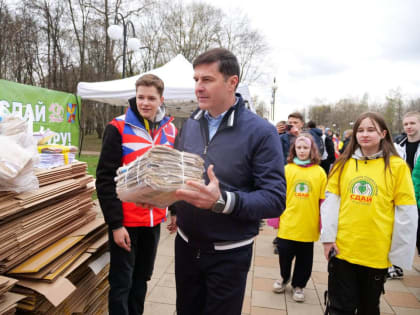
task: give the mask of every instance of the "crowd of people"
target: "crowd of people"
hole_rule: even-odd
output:
[[[420,163],[416,163],[420,138],[420,113],[407,113],[404,119],[405,137],[398,138],[396,150],[389,130],[380,114],[369,112],[360,115],[351,130],[347,130],[341,145],[330,129],[311,122],[305,123],[301,113],[291,113],[286,121],[278,122],[277,128],[247,109],[241,95],[235,92],[241,75],[237,59],[228,49],[216,48],[202,54],[193,61],[195,86],[198,108],[184,124],[179,133],[165,112],[163,102],[164,82],[154,74],[143,75],[136,83],[136,97],[131,100],[126,114],[112,120],[106,128],[97,169],[96,185],[100,204],[109,230],[110,256],[109,291],[109,314],[142,314],[149,280],[152,274],[161,224],[169,214],[168,229],[175,234],[175,249],[176,311],[178,315],[216,314],[241,315],[247,276],[253,254],[253,242],[259,231],[260,221],[267,218],[279,218],[278,234],[275,240],[279,261],[280,279],[273,284],[273,292],[282,293],[290,281],[293,291],[293,299],[299,303],[305,300],[304,289],[311,275],[314,243],[320,239],[323,244],[329,272],[327,314],[379,314],[379,299],[389,268],[411,268],[415,250],[418,210],[416,201],[420,195]],[[205,162],[204,184],[186,181],[193,190],[180,189],[175,192],[179,200],[167,209],[159,209],[153,205],[122,202],[117,198],[114,179],[118,167],[140,157],[154,145],[164,145],[200,155]],[[414,186],[411,175],[413,169]]]

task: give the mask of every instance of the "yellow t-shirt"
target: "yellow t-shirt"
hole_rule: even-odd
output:
[[[286,239],[304,242],[316,242],[319,238],[319,199],[325,199],[326,176],[325,171],[318,165],[314,165],[307,167],[302,167],[292,163],[285,166],[285,174],[287,187],[286,200],[286,208],[280,217],[278,237]]]
[[[409,169],[404,160],[393,155],[390,159],[390,164],[385,176],[383,158],[372,160],[362,161],[351,158],[344,166],[339,187],[338,182],[339,171],[335,172],[328,180],[327,191],[341,196],[336,243],[339,250],[337,257],[352,263],[373,268],[386,268],[391,265],[388,259],[391,243],[393,228],[395,205],[411,205],[416,204],[413,186]]]

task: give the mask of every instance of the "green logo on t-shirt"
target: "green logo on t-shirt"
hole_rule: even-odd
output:
[[[352,180],[349,186],[350,193],[350,197],[351,201],[364,204],[370,204],[372,201],[372,196],[377,195],[377,186],[375,182],[371,178],[364,176],[360,176]]]
[[[308,182],[304,181],[296,181],[294,187],[295,187],[294,192],[295,190],[295,196],[298,197],[307,198],[309,195],[310,190],[310,186]]]

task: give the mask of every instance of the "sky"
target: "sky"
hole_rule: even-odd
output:
[[[361,98],[368,92],[370,103],[383,103],[391,90],[400,89],[405,101],[420,97],[420,19],[418,15],[420,11],[420,0],[414,0],[270,0],[202,0],[227,11],[240,9],[249,16],[252,27],[257,29],[265,36],[270,48],[264,67],[270,81],[250,86],[251,94],[256,94],[268,104],[271,102],[271,93],[272,81],[275,76],[277,86],[275,120],[286,119],[288,114],[295,110],[301,110],[309,105],[323,103],[334,103],[343,98]]]

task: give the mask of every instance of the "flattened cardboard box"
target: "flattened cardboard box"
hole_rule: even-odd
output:
[[[19,285],[33,290],[41,294],[55,307],[56,307],[66,299],[77,288],[64,276],[59,276],[55,281],[51,283],[47,283],[39,281],[27,280],[20,280]],[[86,235],[91,231],[92,231],[104,224],[104,220],[102,218],[98,218],[93,221],[77,230],[68,236],[76,237]],[[86,261],[86,256],[82,255],[78,260]],[[74,263],[80,266],[81,263],[77,261]],[[65,273],[66,277],[69,273]],[[61,250],[58,247],[57,250]]]

